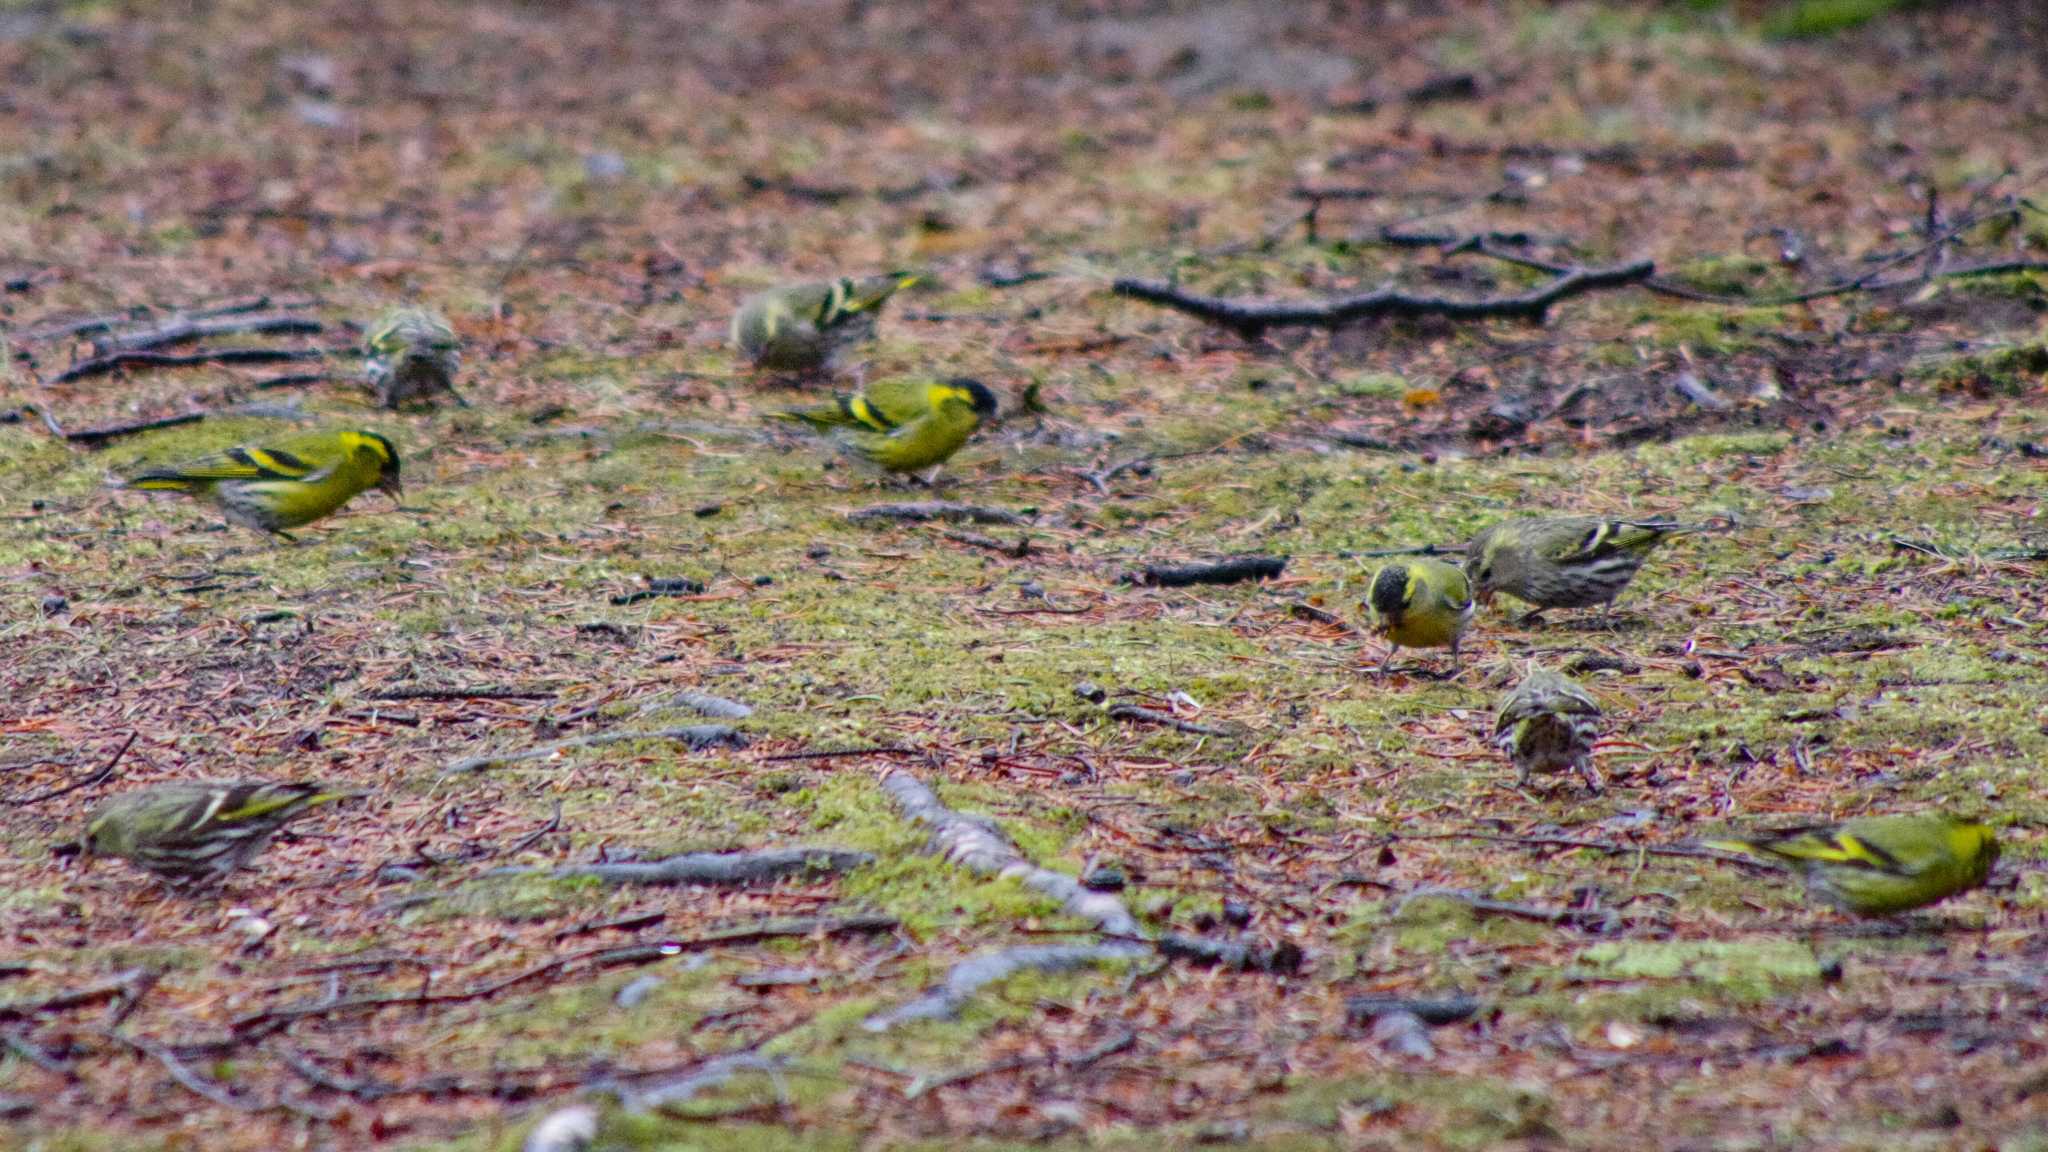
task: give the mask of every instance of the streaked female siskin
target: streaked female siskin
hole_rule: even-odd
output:
[[[1577,771],[1591,793],[1600,794],[1605,784],[1593,761],[1594,747],[1600,733],[1601,709],[1584,688],[1558,672],[1532,667],[1499,707],[1494,731],[1495,741],[1517,769],[1517,784],[1526,786],[1533,772]]]
[[[166,783],[123,793],[108,800],[90,818],[81,846],[88,863],[93,856],[118,856],[175,884],[207,884],[221,881],[260,852],[274,834],[311,808],[357,794],[319,783],[203,782]]]
[[[783,286],[748,297],[735,314],[730,325],[730,340],[756,367],[776,372],[811,373],[835,370],[840,357],[875,334],[880,310],[895,293],[916,282],[917,276],[903,272]]]

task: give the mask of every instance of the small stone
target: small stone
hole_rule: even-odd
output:
[[[1099,892],[1119,892],[1127,887],[1127,876],[1121,866],[1112,863],[1097,866],[1087,871],[1081,879],[1082,885],[1089,890]]]
[[[40,608],[45,616],[54,616],[64,611],[70,606],[67,598],[60,594],[51,594],[42,598],[40,602]]]
[[[1232,927],[1242,929],[1249,925],[1253,917],[1253,911],[1247,904],[1235,899],[1227,899],[1223,902],[1222,911],[1223,921]]]

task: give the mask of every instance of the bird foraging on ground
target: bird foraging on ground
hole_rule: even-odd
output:
[[[87,864],[95,856],[118,856],[175,884],[201,885],[219,882],[254,857],[281,828],[316,806],[359,794],[318,783],[202,782],[165,783],[113,796],[91,816],[80,847]]]
[[[730,341],[758,367],[776,372],[803,373],[831,371],[844,353],[875,335],[880,310],[895,293],[916,282],[917,275],[898,272],[860,278],[845,278],[777,287],[747,298],[731,320]]]
[[[1840,910],[1864,917],[1884,916],[1919,908],[1984,885],[2000,852],[1995,834],[1987,825],[1941,813],[1858,818],[1841,824],[1788,829],[1754,838],[1708,841],[1706,846],[1774,861],[1801,874],[1812,896]]]
[[[1603,781],[1593,761],[1594,745],[1599,735],[1601,711],[1597,703],[1581,686],[1558,672],[1532,667],[1499,707],[1494,733],[1495,741],[1518,770],[1517,786],[1526,786],[1533,772],[1576,771],[1594,795],[1603,791]]]
[[[857,393],[838,394],[831,403],[776,413],[777,418],[799,421],[831,433],[845,449],[892,473],[911,473],[941,465],[967,443],[983,422],[995,416],[998,406],[994,393],[980,382],[966,378],[941,379],[885,378]]]
[[[1532,605],[1535,609],[1609,606],[1636,575],[1650,552],[1672,536],[1704,530],[1708,526],[1661,520],[1610,520],[1588,517],[1513,519],[1482,529],[1468,545],[1465,568],[1477,598],[1488,603],[1495,592],[1504,592]]]
[[[444,391],[463,407],[468,404],[452,386],[461,361],[460,341],[453,329],[440,314],[417,308],[398,308],[387,313],[365,334],[365,380],[381,407],[393,409],[410,402],[432,402]]]
[[[231,521],[252,529],[291,538],[287,530],[309,524],[336,511],[360,493],[374,486],[397,499],[402,495],[400,456],[390,440],[377,432],[359,429],[317,431],[286,437],[265,445],[243,445],[176,465],[149,469],[128,480],[125,486],[137,490],[179,492],[215,503]]]
[[[1385,673],[1401,647],[1450,647],[1454,668],[1458,660],[1460,639],[1475,611],[1466,576],[1458,567],[1434,559],[1418,558],[1383,565],[1372,580],[1366,606],[1370,608],[1375,632],[1389,639],[1390,649],[1379,671]]]

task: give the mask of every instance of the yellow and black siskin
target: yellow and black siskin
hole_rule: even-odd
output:
[[[904,377],[881,380],[857,393],[838,394],[831,403],[777,413],[777,418],[795,420],[833,434],[845,449],[892,473],[912,473],[941,465],[965,445],[984,422],[996,414],[998,406],[994,393],[979,381],[965,378],[942,380]]]
[[[1449,647],[1455,668],[1458,658],[1461,638],[1475,611],[1465,573],[1455,566],[1427,557],[1390,563],[1380,569],[1371,583],[1366,606],[1370,608],[1375,631],[1389,640],[1390,650],[1379,671],[1386,672],[1400,648]]]
[[[1709,847],[1760,857],[1789,867],[1803,876],[1811,895],[1836,908],[1862,917],[1877,917],[1913,910],[1984,885],[2000,853],[1996,835],[1987,825],[1942,813],[1865,817],[1834,825],[1789,829],[1754,838],[1708,841]]]
[[[176,465],[148,469],[128,480],[125,487],[139,490],[180,492],[216,504],[231,521],[255,530],[289,537],[288,530],[312,523],[338,510],[355,496],[375,486],[396,499],[402,495],[400,458],[394,444],[382,434],[360,429],[309,432],[268,443],[244,445]]]

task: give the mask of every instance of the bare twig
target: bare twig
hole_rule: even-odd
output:
[[[64,383],[128,368],[180,367],[214,364],[249,364],[317,360],[331,354],[325,350],[311,349],[224,348],[184,354],[149,352],[118,352],[81,361],[52,378],[50,383]]]
[[[3,801],[9,807],[23,807],[65,795],[101,783],[112,776],[117,766],[138,737],[138,733],[131,731],[105,764],[95,772],[72,783],[25,797]]]
[[[1515,295],[1467,300],[1408,293],[1389,287],[1345,297],[1300,303],[1246,301],[1188,293],[1164,282],[1119,278],[1112,287],[1116,294],[1167,307],[1229,328],[1245,339],[1255,339],[1271,328],[1306,326],[1335,327],[1374,317],[1436,315],[1451,319],[1518,318],[1540,322],[1555,303],[1585,293],[1643,282],[1654,274],[1654,261],[1642,260],[1603,267],[1572,269],[1541,288]]]
[[[918,502],[876,505],[849,512],[846,519],[856,523],[883,520],[910,522],[923,522],[935,520],[984,524],[1019,525],[1028,523],[1025,517],[1010,510],[944,501]]]
[[[940,532],[945,538],[956,542],[993,551],[1017,559],[1022,559],[1030,554],[1030,538],[1020,535],[1014,542],[1007,542],[979,533],[948,529]]]
[[[206,419],[208,414],[204,412],[192,412],[172,416],[136,422],[69,431],[64,434],[64,439],[71,442],[97,445],[123,436],[201,422]]]
[[[1433,544],[1398,548],[1344,552],[1339,554],[1344,558],[1383,558],[1409,556],[1430,556],[1463,555],[1468,551],[1464,545],[1449,545]]]
[[[872,854],[826,847],[792,847],[725,853],[690,853],[650,862],[621,862],[566,865],[554,870],[557,877],[595,877],[609,884],[738,886],[773,882],[792,876],[816,876],[840,872],[873,862]]]
[[[38,1015],[94,1005],[133,994],[137,983],[147,975],[140,969],[132,969],[98,984],[32,1001],[0,1002],[0,1021],[27,1019]]]
[[[500,980],[456,992],[359,997],[263,1010],[231,1021],[228,1029],[239,1038],[268,1034],[302,1020],[371,1013],[385,1009],[471,1002],[490,998],[533,981],[571,971],[648,964],[688,952],[755,943],[771,939],[812,936],[862,935],[894,931],[901,923],[894,917],[875,915],[843,917],[810,917],[771,921],[682,938],[590,950],[552,959]]]
[[[1526,846],[1593,850],[1609,855],[1642,855],[1677,858],[1705,859],[1762,871],[1777,871],[1774,866],[1737,854],[1681,845],[1636,845],[1561,836],[1526,836],[1465,832],[1408,834],[1393,837],[1395,841],[1463,840],[1504,843]]]
[[[871,746],[857,748],[818,750],[776,754],[762,757],[762,762],[778,762],[861,757],[873,755],[890,755],[923,756],[927,750],[917,748],[898,746]]]
[[[317,334],[325,330],[325,325],[312,319],[278,314],[242,315],[215,313],[213,319],[177,314],[150,328],[115,334],[108,342],[111,353],[129,353],[150,350],[174,344],[226,335],[269,334]]]
[[[107,1032],[107,1038],[157,1062],[180,1086],[214,1104],[237,1112],[252,1113],[267,1111],[274,1107],[246,1100],[234,1094],[219,1083],[199,1075],[186,1066],[168,1049],[149,1041],[115,1032]]]
[[[482,686],[471,688],[402,685],[375,689],[365,695],[364,699],[396,701],[417,700],[548,700],[555,698],[555,691],[543,689],[526,689],[510,687]]]
[[[1224,737],[1242,734],[1234,729],[1212,726],[1184,720],[1166,711],[1129,703],[1119,703],[1106,708],[1106,714],[1113,719],[1166,726],[1181,732],[1198,735]]]
[[[674,707],[687,708],[698,713],[720,719],[737,720],[751,716],[755,710],[751,705],[696,690],[682,690],[642,704],[639,710],[642,714],[656,710]]]
[[[563,740],[519,752],[464,758],[452,762],[443,769],[443,775],[466,773],[534,760],[552,758],[563,752],[590,746],[638,740],[668,740],[684,742],[696,750],[721,744],[734,747],[744,747],[747,738],[737,730],[727,725],[695,725],[642,731],[603,733]]]
[[[610,603],[616,606],[627,605],[658,597],[698,595],[705,592],[705,586],[702,582],[684,577],[647,577],[647,588],[611,596]]]
[[[1174,587],[1201,584],[1221,584],[1276,578],[1281,575],[1288,561],[1286,556],[1249,555],[1228,558],[1221,561],[1183,565],[1150,564],[1120,577],[1126,583],[1166,587]]]

